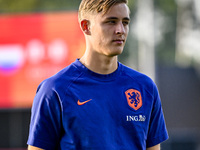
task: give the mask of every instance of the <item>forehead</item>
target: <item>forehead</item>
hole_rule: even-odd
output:
[[[120,4],[116,4],[111,7],[105,14],[101,14],[99,15],[103,18],[101,19],[105,19],[111,17],[115,17],[121,19],[125,18],[129,18],[130,12],[129,8],[128,7],[125,3],[118,3]]]

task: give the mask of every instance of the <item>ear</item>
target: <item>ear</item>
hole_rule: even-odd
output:
[[[90,33],[90,29],[89,25],[90,25],[88,20],[85,19],[81,21],[81,28],[83,32],[87,35],[88,35],[92,34]]]

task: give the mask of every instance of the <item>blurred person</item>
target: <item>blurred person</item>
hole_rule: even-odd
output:
[[[80,26],[85,36],[86,42],[86,50],[83,56],[53,76],[45,80],[39,85],[33,104],[28,143],[28,150],[38,150],[42,149],[51,150],[59,149],[66,150],[136,150],[160,150],[160,143],[166,140],[168,136],[165,124],[161,103],[156,85],[150,78],[118,62],[118,55],[122,53],[127,37],[129,30],[130,16],[130,11],[127,5],[127,0],[82,0],[79,9],[79,20]]]

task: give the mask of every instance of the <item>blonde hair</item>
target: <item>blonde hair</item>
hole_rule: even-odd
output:
[[[95,13],[101,13],[101,11],[104,15],[113,5],[120,3],[124,3],[127,4],[128,2],[128,0],[82,0],[79,7],[78,16],[79,21],[80,21],[89,14],[88,13],[92,14]]]

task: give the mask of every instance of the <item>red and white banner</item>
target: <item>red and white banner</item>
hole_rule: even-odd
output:
[[[34,98],[37,87],[42,80],[51,76],[74,61],[74,60],[82,55],[85,49],[85,43],[83,34],[81,31],[78,23],[77,12],[61,12],[57,13],[53,13],[8,15],[0,15],[0,108],[23,108],[30,107]]]

